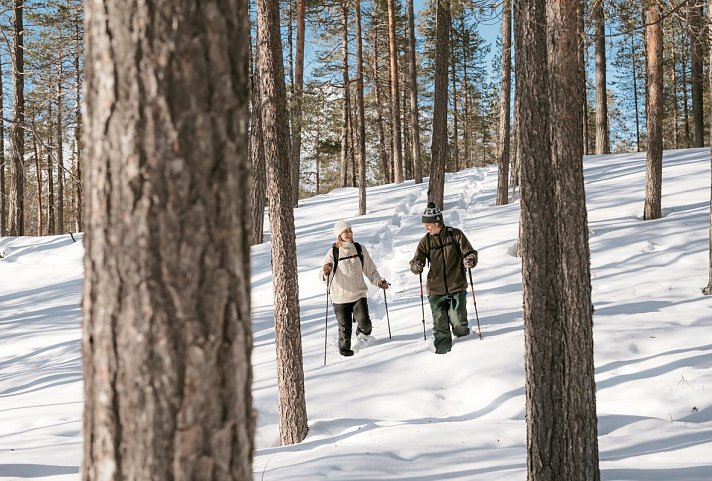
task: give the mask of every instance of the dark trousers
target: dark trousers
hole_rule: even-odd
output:
[[[452,347],[452,334],[459,336],[467,335],[468,331],[468,323],[466,305],[466,291],[460,291],[446,295],[429,295],[428,298],[432,313],[433,321],[434,346],[437,353],[445,353],[450,351]]]
[[[353,321],[357,323],[357,334],[362,333],[368,336],[372,331],[372,323],[369,315],[367,299],[364,297],[354,302],[346,303],[333,303],[333,308],[339,327],[339,350],[349,350],[351,347],[352,325]]]

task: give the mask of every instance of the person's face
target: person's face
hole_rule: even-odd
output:
[[[349,228],[345,230],[340,234],[340,239],[344,242],[349,243],[353,242],[353,233],[351,228]]]
[[[424,227],[427,232],[431,235],[436,235],[440,233],[441,229],[441,228],[440,224],[436,223],[424,223]]]

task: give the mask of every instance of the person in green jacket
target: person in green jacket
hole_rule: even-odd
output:
[[[427,259],[430,264],[427,279],[427,292],[433,319],[434,348],[437,354],[445,354],[452,349],[452,335],[459,337],[470,335],[468,324],[466,304],[466,293],[467,289],[466,270],[477,266],[478,254],[462,231],[456,228],[444,225],[442,213],[434,202],[429,202],[422,216],[422,222],[427,232],[419,242],[414,256],[410,262],[410,270],[415,274],[421,275]]]

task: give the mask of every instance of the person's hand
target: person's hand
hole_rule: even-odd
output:
[[[384,289],[384,290],[388,288],[390,284],[384,279],[380,279],[377,284],[378,288]]]
[[[328,263],[323,266],[323,272],[324,276],[328,276],[332,272],[333,266],[331,263]]]
[[[477,253],[472,253],[468,255],[463,259],[463,264],[466,269],[470,269],[475,267],[477,265],[478,259]]]
[[[417,274],[422,274],[424,265],[423,261],[419,260],[416,260],[411,262],[411,264],[410,268],[412,273]]]

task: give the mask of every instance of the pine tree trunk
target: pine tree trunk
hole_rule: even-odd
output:
[[[74,142],[76,151],[74,174],[75,217],[75,232],[81,232],[84,230],[83,213],[84,205],[83,198],[82,171],[83,173],[82,160],[82,156],[83,150],[81,141],[83,133],[82,115],[81,106],[81,97],[83,74],[80,65],[81,39],[79,26],[77,23],[75,32],[77,47],[77,51],[74,58],[75,76],[75,121]]]
[[[521,161],[521,243],[524,304],[528,481],[595,481],[599,479],[593,363],[589,262],[582,168],[583,90],[579,22],[580,10],[577,0],[567,0],[546,6],[545,0],[532,0],[515,9],[515,47],[516,57],[518,157]],[[577,245],[567,245],[574,238]]]
[[[251,245],[261,244],[264,240],[264,214],[266,194],[266,173],[263,131],[262,126],[262,104],[259,86],[259,72],[255,67],[256,59],[252,63],[252,71],[250,88],[252,106],[249,120],[250,124],[249,143],[249,159],[251,167],[250,206]],[[259,57],[259,51],[255,54]]]
[[[402,149],[401,126],[399,74],[398,67],[398,49],[396,31],[396,23],[395,0],[387,0],[388,14],[389,40],[390,78],[391,96],[391,124],[392,146],[393,172],[394,170],[393,181],[396,183],[403,183],[403,162]]]
[[[678,82],[676,73],[677,69],[677,57],[676,53],[677,49],[676,42],[676,34],[674,28],[671,32],[671,60],[672,66],[670,75],[672,87],[672,116],[671,120],[673,132],[673,147],[676,149],[680,148],[680,144],[678,122],[679,113],[678,108]]]
[[[348,167],[349,151],[352,147],[349,143],[350,103],[349,74],[349,40],[348,33],[349,29],[348,20],[348,0],[342,0],[342,72],[343,92],[341,142],[340,187],[347,187],[348,183]]]
[[[57,72],[58,76],[56,88],[57,103],[56,124],[56,134],[57,138],[56,145],[57,173],[57,234],[64,234],[64,192],[65,178],[64,174],[63,135],[63,124],[62,120],[63,112],[63,97],[61,81],[62,77],[61,54],[58,58]]]
[[[5,140],[4,117],[0,114],[0,237],[5,237],[7,234],[7,203],[6,169]],[[4,112],[4,93],[2,88],[0,88],[0,112]],[[0,63],[0,85],[2,85],[3,79],[2,71],[3,67],[1,60]]]
[[[46,165],[47,169],[48,196],[47,201],[47,235],[57,235],[56,227],[55,190],[53,152],[55,148],[54,141],[54,134],[51,125],[52,113],[53,113],[51,101],[48,101],[47,115],[50,120],[48,123],[48,139],[46,151],[47,157]]]
[[[279,0],[257,0],[258,61],[265,156],[267,160],[267,194],[270,200],[270,232],[275,315],[275,340],[279,396],[280,440],[283,445],[299,443],[304,439],[308,430],[302,358],[295,229],[290,187],[289,151],[290,147],[289,129],[282,119],[287,118],[286,92],[282,59],[279,14]]]
[[[416,185],[423,182],[423,175],[422,162],[420,154],[420,140],[419,117],[417,77],[416,47],[413,0],[407,0],[408,44],[408,58],[410,66],[409,71],[410,114],[411,143],[413,166],[413,173]]]
[[[24,101],[24,35],[23,18],[24,0],[13,0],[13,66],[12,70],[13,96],[13,122],[10,128],[10,156],[12,167],[12,184],[10,194],[9,225],[9,236],[24,236],[24,201],[25,175],[24,156],[25,152],[24,135],[25,108]]]
[[[456,72],[456,64],[455,45],[454,41],[450,41],[450,48],[451,71],[452,91],[452,118],[453,122],[452,151],[452,155],[449,164],[451,168],[451,171],[456,172],[459,170],[459,126],[458,103],[457,104],[458,94]],[[450,38],[454,40],[454,29],[452,16],[450,16]]]
[[[361,10],[361,0],[355,0],[357,55],[357,87],[358,145],[358,152],[359,156],[358,165],[359,209],[359,215],[366,215],[366,144],[365,121],[364,89],[363,68],[363,56]]]
[[[696,0],[692,0],[688,11],[690,38],[691,84],[691,88],[693,123],[693,147],[704,147],[704,142],[703,83],[704,51],[706,42],[705,27],[703,24],[703,3]]]
[[[634,100],[635,121],[636,129],[636,152],[641,152],[640,131],[639,105],[638,96],[638,81],[636,65],[637,65],[636,58],[635,46],[635,42],[631,35],[631,56]]]
[[[44,222],[43,210],[42,193],[43,192],[42,185],[42,171],[40,158],[37,143],[37,132],[35,119],[35,115],[32,115],[32,139],[33,151],[35,162],[35,166],[37,185],[37,191],[36,195],[37,199],[37,235],[41,236],[43,232]]]
[[[444,196],[444,179],[448,156],[447,110],[448,102],[448,87],[449,35],[449,11],[450,5],[449,0],[437,0],[436,13],[436,44],[434,90],[433,123],[432,121],[431,166],[428,193],[428,200],[434,202],[442,209]]]
[[[379,158],[383,176],[383,183],[389,183],[388,169],[389,163],[388,153],[385,144],[385,136],[381,90],[379,78],[379,72],[378,27],[373,27],[373,70],[374,86],[376,102],[375,108],[376,112],[376,123],[378,134],[378,148]]]
[[[255,423],[252,405],[249,224],[247,141],[248,18],[247,3],[234,0],[191,1],[157,0],[128,9],[124,0],[86,2],[86,126],[88,205],[83,306],[84,319],[82,342],[84,370],[83,480],[252,480],[252,458]]]
[[[648,144],[646,161],[647,167],[645,200],[644,207],[644,220],[660,219],[662,212],[661,204],[662,184],[662,160],[663,142],[662,133],[663,111],[663,38],[661,14],[656,0],[648,0],[648,5],[646,13],[646,20],[648,87],[647,123],[648,131]]]
[[[301,146],[302,141],[301,137],[303,117],[302,107],[303,101],[304,68],[305,46],[305,4],[306,0],[296,0],[296,52],[294,82],[294,94],[292,98],[292,116],[291,158],[294,165],[294,177],[293,181],[295,188],[295,196],[294,207],[298,205],[300,190]]]
[[[508,189],[510,154],[510,117],[511,95],[511,0],[504,0],[503,7],[501,30],[502,45],[501,50],[501,73],[500,120],[498,134],[498,183],[496,205],[508,205]]]
[[[596,26],[595,45],[596,85],[596,155],[610,154],[610,147],[608,117],[607,90],[606,71],[607,70],[606,61],[605,20],[603,1],[592,2],[593,14]]]
[[[710,196],[710,209],[709,232],[709,252],[708,256],[709,260],[709,267],[708,284],[702,291],[704,295],[712,295],[712,155],[711,156],[710,165],[711,169],[710,184],[711,189]],[[708,79],[710,88],[712,89],[712,68],[709,72],[709,77]],[[712,21],[712,7],[708,11],[708,21]],[[712,62],[712,49],[709,50],[709,61]],[[710,154],[712,154],[712,146]]]
[[[580,20],[583,16],[583,4],[578,0],[561,0],[549,4],[547,13],[548,53],[551,104],[550,108],[553,172],[556,178],[556,219],[560,257],[558,276],[561,280],[561,295],[557,297],[561,305],[561,325],[554,328],[544,343],[552,348],[545,355],[558,365],[553,368],[552,385],[539,386],[541,407],[551,402],[551,393],[555,393],[553,403],[554,408],[545,430],[540,431],[540,449],[548,450],[554,463],[561,462],[552,478],[545,474],[541,479],[568,481],[596,481],[600,479],[594,370],[593,329],[588,228],[583,169],[583,146],[579,134],[583,120],[579,106],[583,98],[584,69],[577,56],[584,34]],[[539,373],[547,375],[551,364],[545,362],[538,366]],[[607,118],[606,114],[606,133],[604,138],[607,142]],[[560,415],[566,423],[557,422]],[[535,348],[536,356],[543,352]]]

